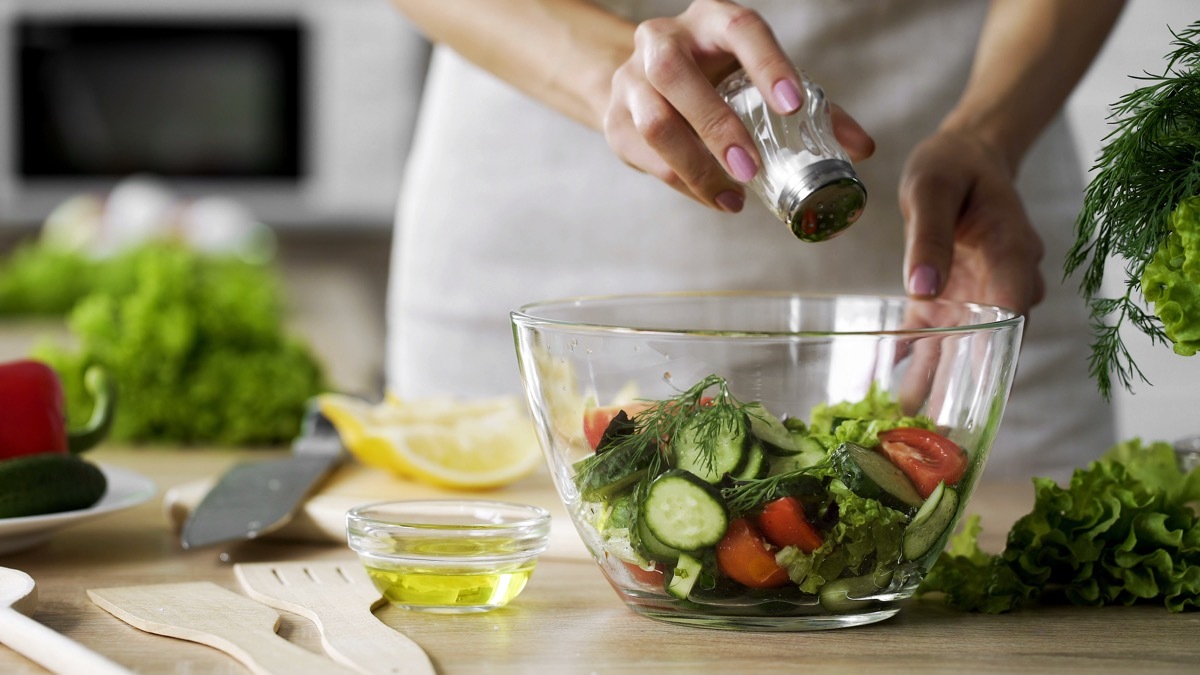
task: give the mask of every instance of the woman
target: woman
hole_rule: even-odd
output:
[[[717,0],[457,0],[453,2],[393,1],[437,43],[398,214],[390,305],[389,386],[401,396],[496,394],[520,389],[506,313],[527,301],[581,294],[712,289],[784,289],[938,296],[997,304],[1026,312],[1045,298],[1028,325],[1021,366],[988,475],[1062,475],[1107,448],[1112,439],[1111,416],[1086,373],[1087,315],[1072,283],[1058,283],[1083,185],[1061,107],[1120,13],[1121,0],[994,0],[993,4],[944,0],[758,0],[739,4]],[[739,184],[761,167],[749,135],[712,89],[739,62],[780,113],[798,105],[797,63],[841,106],[834,128],[872,196],[862,219],[835,240],[803,245]]]

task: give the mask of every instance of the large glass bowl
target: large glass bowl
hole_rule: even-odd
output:
[[[1003,414],[1017,360],[1024,318],[1003,308],[945,301],[917,301],[904,298],[734,292],[588,297],[528,304],[512,314],[519,365],[539,437],[557,489],[583,539],[609,582],[633,611],[660,620],[719,628],[754,630],[810,630],[872,623],[893,616],[937,558],[979,479]]]

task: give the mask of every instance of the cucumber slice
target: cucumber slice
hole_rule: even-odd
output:
[[[746,405],[745,410],[750,422],[751,433],[766,445],[766,449],[770,454],[780,456],[799,454],[808,448],[803,442],[810,439],[801,432],[794,431],[788,428],[780,419],[770,412],[760,403],[755,402]]]
[[[843,443],[842,448],[848,457],[861,472],[868,482],[848,480],[847,485],[857,493],[869,498],[879,496],[871,493],[881,491],[893,497],[906,507],[918,507],[925,503],[910,479],[886,457],[878,453],[853,443]]]
[[[909,560],[915,560],[929,553],[943,539],[953,520],[958,508],[959,498],[957,491],[941,482],[934,490],[916,514],[904,533],[903,546],[904,557]]]
[[[640,519],[655,538],[665,546],[681,551],[695,551],[716,545],[724,535],[728,526],[728,517],[724,503],[715,488],[690,472],[678,469],[673,469],[662,474],[651,483],[644,500]]]
[[[762,444],[752,439],[746,461],[741,469],[734,477],[737,480],[751,480],[765,478],[770,468],[767,456]]]
[[[727,474],[736,474],[745,463],[751,438],[744,421],[728,426],[716,424],[697,416],[683,426],[670,441],[676,467],[690,472],[711,484],[717,483]]]
[[[830,613],[847,613],[859,611],[873,604],[877,601],[869,597],[878,593],[890,584],[893,576],[891,571],[878,576],[870,575],[838,579],[824,584],[819,591],[819,601],[823,608]]]
[[[670,547],[663,543],[651,532],[646,524],[646,518],[638,516],[636,530],[637,543],[642,553],[647,559],[672,564],[678,560],[681,554],[679,550]]]
[[[680,555],[667,586],[667,592],[674,597],[683,600],[687,599],[700,575],[702,567],[701,562],[696,558],[686,553]]]
[[[769,463],[768,476],[774,476],[793,472],[801,469],[808,468],[811,464],[805,460],[806,455],[790,455],[781,457],[771,457]]]

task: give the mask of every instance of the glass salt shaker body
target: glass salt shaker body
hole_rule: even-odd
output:
[[[866,189],[854,170],[846,153],[833,134],[828,102],[821,88],[802,74],[804,103],[799,111],[785,117],[772,111],[744,71],[740,70],[727,77],[718,87],[718,91],[749,130],[759,150],[763,166],[748,185],[776,215],[788,225],[797,238],[807,242],[820,242],[836,236],[857,220],[866,203]]]

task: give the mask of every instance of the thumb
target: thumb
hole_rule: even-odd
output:
[[[875,152],[875,141],[852,116],[836,104],[831,104],[830,108],[832,129],[836,138],[846,151],[852,161],[856,162],[869,158]]]
[[[900,207],[905,222],[906,234],[904,273],[906,290],[910,296],[921,298],[937,297],[945,286],[954,256],[955,231],[963,202],[961,185],[954,185],[957,181],[917,174],[908,177],[900,193]]]

